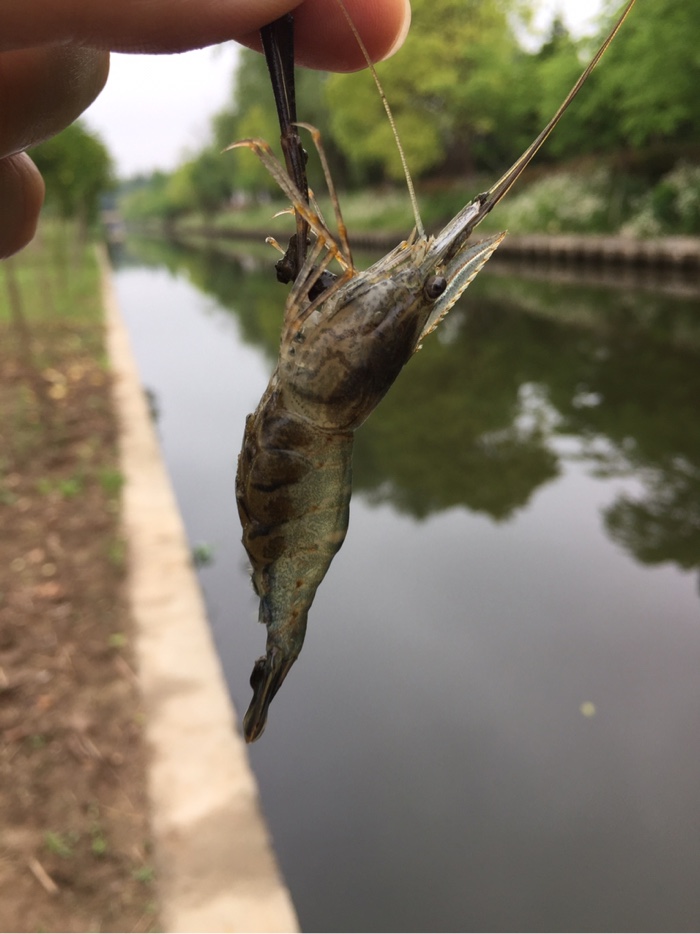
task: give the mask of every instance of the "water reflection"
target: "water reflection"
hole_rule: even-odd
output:
[[[698,750],[700,639],[695,582],[683,569],[697,566],[697,429],[691,417],[697,394],[697,311],[691,303],[638,294],[496,278],[483,273],[358,434],[350,533],[316,599],[305,648],[264,739],[250,751],[277,852],[305,930],[696,930],[700,911],[700,761]],[[228,259],[164,252],[153,245],[117,277],[119,293],[144,380],[158,394],[160,435],[191,543],[210,543],[218,560],[200,572],[209,615],[231,692],[239,711],[248,705],[250,664],[265,645],[240,541],[233,491],[235,463],[246,413],[257,403],[276,353],[284,289],[271,281],[269,252],[258,274]],[[595,717],[581,716],[585,702],[596,704]]]
[[[635,478],[640,488],[638,494],[620,493],[602,515],[607,534],[640,562],[654,564],[670,561],[685,569],[700,566],[700,421],[696,416],[700,399],[700,320],[697,297],[662,295],[643,289],[618,289],[507,277],[479,276],[462,301],[401,375],[390,393],[357,435],[354,463],[354,488],[374,504],[385,502],[418,519],[459,505],[503,522],[527,505],[535,491],[560,475],[562,459],[580,458],[597,477]],[[213,252],[194,252],[156,242],[139,244],[137,261],[186,272],[191,282],[236,315],[244,341],[263,350],[271,365],[277,354],[284,291],[271,278],[269,253],[244,250],[225,259]],[[575,437],[575,446],[561,442]]]

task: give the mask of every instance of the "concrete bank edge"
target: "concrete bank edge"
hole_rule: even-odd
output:
[[[183,526],[150,418],[127,333],[116,299],[106,250],[99,251],[107,335],[107,349],[114,377],[114,397],[120,428],[120,462],[124,479],[122,519],[129,560],[128,594],[136,631],[136,652],[146,720],[145,733],[149,751],[149,796],[163,930],[172,932],[239,931],[299,931],[298,923],[288,890],[283,883],[260,808],[258,792],[212,640],[199,586],[193,571]]]

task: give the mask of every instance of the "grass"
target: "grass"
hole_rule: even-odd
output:
[[[101,858],[107,855],[109,847],[104,828],[100,819],[100,810],[98,804],[94,803],[89,804],[88,811],[89,817],[91,818],[90,833],[91,840],[90,847],[92,854],[99,858]]]
[[[107,558],[110,563],[116,570],[123,571],[126,566],[127,553],[125,541],[120,537],[115,537],[109,543],[107,547]]]
[[[144,884],[151,884],[155,878],[155,871],[153,867],[147,864],[132,871],[132,875],[135,880]]]
[[[99,481],[104,491],[110,498],[114,498],[118,497],[124,483],[124,478],[122,474],[117,468],[107,467],[99,471]]]
[[[0,327],[4,352],[0,389],[0,448],[11,468],[0,467],[0,497],[6,505],[13,496],[2,481],[6,468],[10,473],[50,449],[58,450],[75,432],[69,413],[73,399],[80,399],[84,410],[99,410],[105,402],[97,387],[105,381],[102,308],[100,297],[100,274],[93,244],[81,241],[76,226],[55,220],[44,223],[33,243],[17,256],[0,265]],[[100,484],[110,497],[117,499],[123,479],[116,468],[96,465],[98,449],[90,450],[89,442],[83,442],[82,463],[63,474],[35,478],[38,493],[67,500],[82,496],[93,484]]]
[[[198,568],[203,568],[213,564],[215,557],[215,550],[213,546],[207,543],[197,543],[192,547],[191,552],[193,564]]]
[[[124,633],[116,632],[110,635],[108,639],[108,647],[116,649],[121,649],[127,646],[128,640]]]
[[[69,859],[74,855],[74,847],[77,840],[76,835],[72,833],[62,833],[47,831],[44,836],[44,843],[46,848],[49,852],[62,858]]]
[[[101,313],[101,304],[94,299],[99,293],[99,274],[93,244],[80,241],[76,225],[55,220],[43,223],[34,241],[20,254],[10,260],[19,288],[24,312],[29,320],[36,322],[61,320],[72,321],[96,320]],[[0,322],[9,320],[11,311],[7,286],[7,262],[0,267]]]
[[[617,174],[603,166],[586,166],[545,172],[531,171],[483,222],[479,229],[485,233],[506,229],[513,233],[580,234],[619,233],[623,235],[642,237],[676,234],[700,234],[700,166],[680,164],[651,188],[637,177]],[[366,233],[408,234],[415,224],[406,188],[386,186],[380,189],[338,193],[343,214],[351,238]],[[275,198],[224,211],[212,218],[191,215],[177,223],[181,232],[204,225],[224,230],[261,231],[283,240],[292,228],[289,216],[274,217],[289,208],[284,199]],[[494,183],[495,177],[476,177],[432,185],[428,183],[419,184],[417,194],[421,216],[426,230],[434,230],[456,214],[467,203]],[[318,199],[321,211],[331,229],[335,228],[333,207],[329,199],[321,194]]]
[[[57,495],[65,499],[71,499],[83,492],[85,485],[85,476],[81,473],[67,477],[54,479],[48,478],[40,478],[37,482],[36,486],[39,493],[46,496]]]
[[[140,702],[132,683],[131,626],[122,591],[126,553],[118,521],[122,476],[118,468],[117,434],[106,362],[100,276],[93,245],[82,242],[69,224],[47,223],[35,243],[0,267],[0,529],[0,607],[5,645],[23,678],[3,695],[3,716],[18,729],[4,731],[0,825],[18,823],[32,831],[8,860],[0,860],[0,887],[5,895],[1,913],[10,930],[143,930],[152,928],[154,891],[131,876],[148,834],[145,797],[145,755],[138,718]],[[24,869],[30,856],[47,877],[40,886]],[[44,680],[47,653],[50,657],[50,680]],[[124,670],[114,663],[118,657],[127,661]],[[50,889],[54,877],[62,895]],[[35,854],[34,832],[42,843]],[[124,810],[125,793],[131,805]]]

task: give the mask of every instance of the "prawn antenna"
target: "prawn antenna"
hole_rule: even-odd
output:
[[[336,0],[347,22],[364,57],[378,91],[390,125],[398,151],[408,190],[414,216],[417,233],[422,238],[426,236],[419,210],[414,186],[406,158],[397,129],[393,114],[373,63],[370,57],[365,44],[350,15],[342,0]]]

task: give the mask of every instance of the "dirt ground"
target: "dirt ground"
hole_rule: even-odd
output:
[[[155,882],[149,847],[142,715],[132,657],[132,631],[123,596],[125,552],[118,525],[120,479],[115,450],[116,431],[103,355],[101,325],[62,321],[35,331],[30,354],[11,324],[0,323],[0,931],[146,931],[158,928]]]

